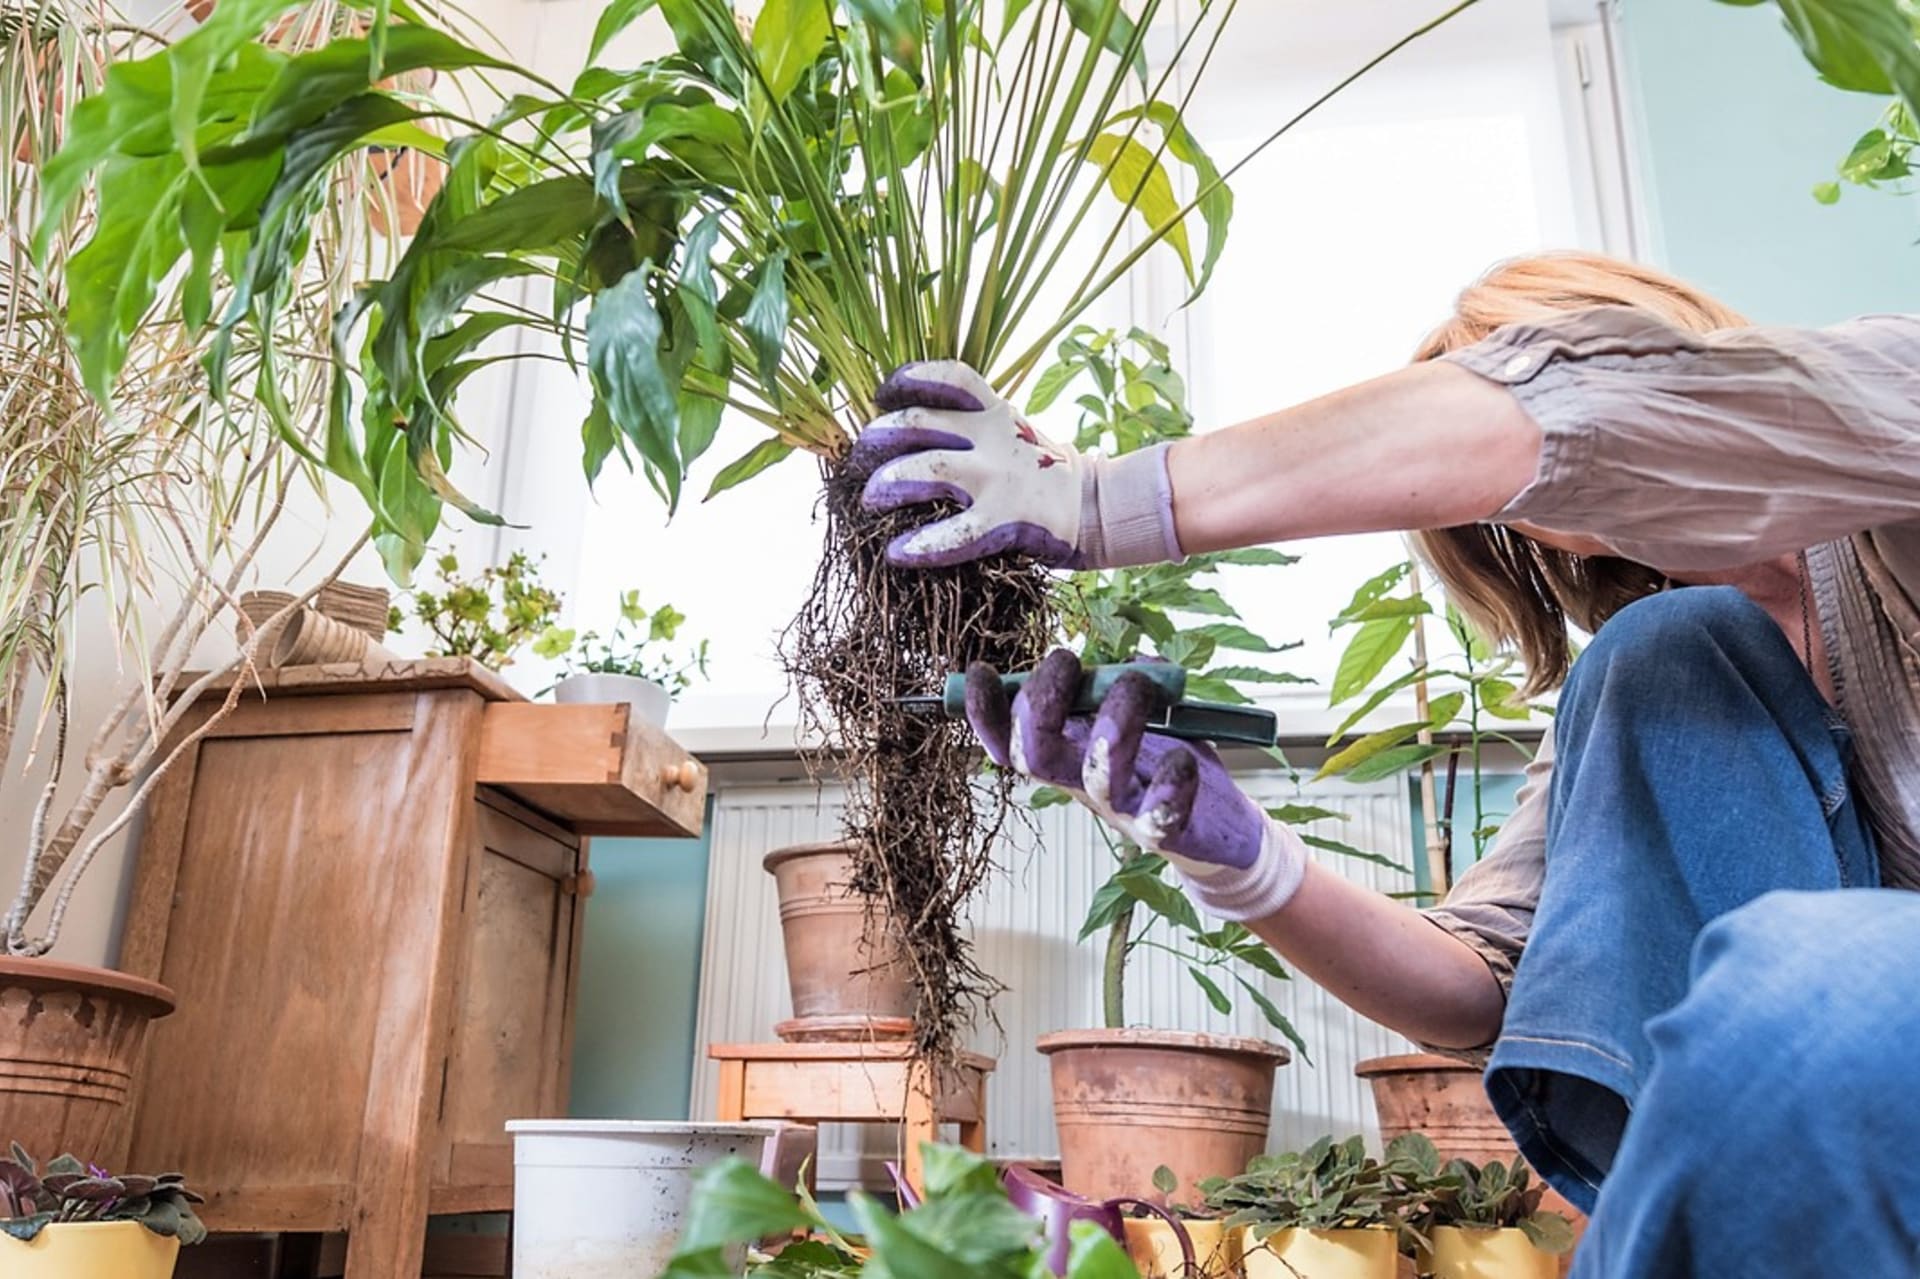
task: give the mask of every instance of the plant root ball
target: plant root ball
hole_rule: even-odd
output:
[[[962,1038],[1001,987],[975,961],[966,928],[966,907],[994,868],[994,848],[1011,810],[1013,776],[978,771],[978,747],[966,723],[897,705],[897,697],[938,693],[945,676],[981,660],[1007,671],[1032,666],[1044,652],[1052,633],[1051,578],[1042,567],[1010,556],[939,570],[904,570],[889,565],[884,551],[891,538],[928,518],[927,507],[876,516],[859,505],[864,476],[830,463],[825,473],[825,548],[811,597],[781,641],[783,662],[799,693],[803,725],[839,755],[830,766],[849,783],[844,835],[855,850],[855,888],[869,900],[869,953],[885,955],[873,934],[876,919],[896,921],[898,951],[909,965],[918,1000],[915,1024],[916,1047],[936,1060],[953,1060]]]

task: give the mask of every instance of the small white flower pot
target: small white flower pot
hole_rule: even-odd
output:
[[[585,673],[566,676],[557,682],[552,690],[556,703],[615,704],[630,704],[643,721],[664,728],[671,706],[671,695],[664,686],[654,681],[634,676],[618,674]]]
[[[611,1120],[518,1120],[506,1124],[513,1136],[515,1166],[513,1272],[517,1279],[637,1279],[664,1271],[679,1239],[695,1179],[703,1169],[734,1155],[760,1166],[773,1125],[661,1123]]]

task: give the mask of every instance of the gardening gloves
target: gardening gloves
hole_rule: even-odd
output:
[[[1147,728],[1155,691],[1145,677],[1122,677],[1091,720],[1068,715],[1084,672],[1071,651],[1055,650],[1041,662],[1011,702],[995,670],[978,662],[966,672],[965,702],[968,719],[994,763],[1068,790],[1119,833],[1142,848],[1162,855],[1180,872],[1195,903],[1219,919],[1247,922],[1274,914],[1293,896],[1305,874],[1306,847],[1292,830],[1269,817],[1258,804],[1238,788],[1213,748],[1151,733]]]
[[[942,567],[1013,551],[1054,567],[1096,569],[1181,560],[1174,524],[1165,444],[1112,460],[1080,452],[1042,437],[977,372],[961,362],[912,363],[896,370],[876,392],[876,404],[887,412],[861,431],[850,460],[856,474],[869,474],[862,498],[868,511],[883,512],[944,499],[965,509],[900,535],[889,544],[889,560],[906,568]]]

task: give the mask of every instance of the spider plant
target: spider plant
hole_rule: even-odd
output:
[[[645,473],[671,509],[730,409],[767,433],[711,478],[711,495],[803,450],[825,460],[827,551],[814,597],[789,634],[787,656],[811,721],[834,737],[854,786],[849,833],[863,860],[857,882],[904,922],[921,989],[923,1044],[950,1045],[966,999],[992,988],[969,957],[959,912],[985,872],[1007,785],[976,793],[966,732],[899,712],[893,700],[974,659],[1014,668],[1037,658],[1045,642],[1048,585],[1032,567],[1001,562],[930,574],[893,574],[881,555],[891,522],[864,515],[842,460],[887,371],[916,358],[961,357],[1011,391],[1033,370],[1058,336],[1149,252],[1172,252],[1197,293],[1222,256],[1233,205],[1223,172],[1182,117],[1239,0],[1209,0],[1178,25],[1161,0],[766,0],[749,24],[724,0],[612,0],[601,16],[581,72],[563,87],[475,47],[397,0],[369,0],[366,32],[299,55],[276,54],[253,41],[284,0],[222,0],[208,23],[167,53],[115,65],[49,177],[54,209],[95,170],[104,188],[97,232],[75,261],[104,264],[77,337],[88,388],[108,396],[127,342],[168,280],[201,278],[225,252],[238,256],[237,288],[222,311],[182,295],[186,323],[206,335],[215,389],[233,392],[230,349],[247,332],[268,361],[289,282],[306,270],[308,219],[329,203],[332,166],[371,144],[441,149],[448,176],[395,269],[357,290],[333,327],[334,382],[324,449],[306,454],[355,485],[372,513],[372,531],[396,576],[409,572],[447,502],[479,521],[498,521],[451,484],[460,384],[495,359],[499,334],[520,331],[522,352],[581,368],[593,392],[580,443],[589,480],[616,454]],[[486,121],[383,82],[425,68],[484,75],[501,81],[505,105]],[[674,51],[630,67],[602,63],[610,40],[656,9],[674,36]],[[1171,51],[1150,59],[1149,38],[1166,31]],[[271,409],[271,377],[251,389]],[[441,147],[426,123],[460,135]]]

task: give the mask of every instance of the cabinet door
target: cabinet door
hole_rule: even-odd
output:
[[[465,896],[465,948],[441,1109],[442,1143],[434,1211],[491,1211],[511,1206],[511,1145],[502,1128],[508,1119],[555,1117],[565,1114],[576,976],[578,877],[585,856],[572,836],[489,796],[478,801],[475,853]]]

